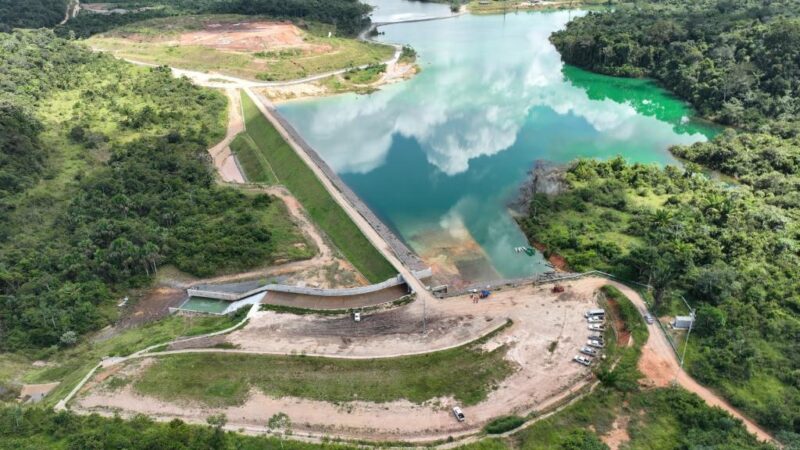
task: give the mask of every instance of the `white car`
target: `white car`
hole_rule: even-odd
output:
[[[465,416],[461,408],[457,406],[456,406],[452,408],[452,411],[455,417],[459,422],[463,422],[465,420]]]
[[[604,322],[604,318],[602,317],[598,317],[594,316],[596,317],[591,317],[587,318],[587,322],[591,324],[596,323],[602,323]]]
[[[605,327],[603,325],[599,324],[590,324],[588,327],[589,330],[594,331],[604,331],[605,329]]]
[[[585,356],[581,355],[576,355],[573,359],[574,361],[579,363],[585,366],[587,366],[591,365],[592,360],[589,358]]]
[[[591,339],[587,341],[587,345],[591,347],[599,348],[603,348],[604,346],[603,342],[598,340],[592,339]]]
[[[356,322],[360,322],[361,320],[361,312],[354,312],[353,315],[353,320]]]

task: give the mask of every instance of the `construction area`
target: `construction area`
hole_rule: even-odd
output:
[[[365,312],[358,323],[349,314],[335,315],[295,314],[266,310],[254,311],[243,328],[199,345],[213,348],[166,349],[162,355],[147,355],[101,371],[77,396],[71,407],[79,411],[129,415],[143,413],[164,419],[178,418],[192,422],[203,422],[210,414],[225,413],[232,427],[255,431],[264,425],[271,416],[283,412],[291,418],[296,433],[355,439],[426,441],[472,433],[494,418],[509,414],[524,415],[557,403],[588,384],[591,378],[589,369],[572,360],[585,341],[588,333],[583,311],[596,307],[597,290],[608,281],[600,278],[586,278],[565,284],[562,292],[553,292],[552,285],[528,286],[494,292],[486,298],[477,301],[469,295],[440,300],[419,300],[397,307]],[[381,403],[362,401],[335,403],[299,397],[273,397],[253,388],[243,403],[224,407],[211,407],[200,402],[165,400],[144,395],[136,390],[136,380],[161,359],[168,359],[181,352],[215,352],[254,355],[313,355],[346,359],[382,359],[431,353],[461,346],[480,339],[489,336],[479,343],[479,351],[490,352],[503,348],[503,358],[513,370],[506,377],[488,389],[488,395],[477,404],[462,406],[467,422],[455,421],[450,411],[457,401],[447,397],[430,398],[422,402],[399,400]],[[470,373],[452,373],[452,378],[471,377]]]

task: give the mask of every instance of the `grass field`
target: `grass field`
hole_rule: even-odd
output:
[[[264,180],[270,177],[269,171],[277,176],[278,182],[286,186],[303,205],[319,228],[323,230],[342,253],[371,283],[380,282],[397,275],[395,270],[368,240],[344,211],[334,200],[313,172],[280,135],[270,122],[265,118],[247,95],[242,93],[242,102],[247,133],[260,152],[260,156],[247,158],[247,163],[241,161],[246,177],[250,180]]]
[[[272,185],[278,182],[277,178],[266,156],[261,153],[253,140],[246,131],[236,136],[230,146],[231,150],[236,157],[240,165],[248,177],[248,182],[255,183],[260,183]]]
[[[126,26],[108,33],[90,38],[86,42],[94,48],[111,52],[120,57],[151,63],[201,71],[214,71],[238,77],[268,81],[290,80],[356,66],[379,63],[390,59],[395,50],[390,46],[363,42],[356,39],[327,36],[332,27],[319,24],[310,24],[302,33],[302,44],[310,48],[282,47],[276,50],[264,49],[260,51],[237,51],[221,50],[199,45],[178,45],[175,40],[183,32],[200,31],[206,23],[224,24],[275,20],[267,18],[255,18],[248,16],[221,15],[217,16],[193,16],[153,19]]]
[[[184,336],[195,336],[229,328],[242,320],[246,308],[239,312],[226,316],[202,317],[191,317],[171,316],[162,320],[137,328],[131,329],[104,340],[87,340],[72,348],[58,353],[48,360],[49,366],[34,368],[29,361],[18,355],[0,355],[0,377],[8,377],[6,381],[0,378],[0,382],[13,381],[12,376],[22,383],[43,383],[59,381],[62,383],[45,399],[45,406],[51,406],[66,395],[104,356],[125,356],[149,346]]]
[[[334,402],[359,401],[385,402],[402,399],[418,403],[441,396],[452,396],[468,406],[482,401],[495,385],[512,373],[513,369],[504,359],[506,348],[502,347],[488,353],[467,347],[454,349],[417,356],[374,360],[352,360],[295,356],[277,356],[218,354],[193,354],[164,356],[146,370],[134,384],[134,388],[140,393],[171,401],[193,400],[211,406],[237,405],[244,403],[253,387],[271,396],[290,396]],[[454,376],[454,374],[470,374],[467,376]]]

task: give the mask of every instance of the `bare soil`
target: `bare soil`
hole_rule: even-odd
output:
[[[625,415],[619,415],[613,423],[611,431],[601,437],[601,440],[613,450],[618,450],[624,444],[630,441],[630,437],[628,431],[628,425],[630,418]]]
[[[568,263],[564,257],[556,253],[550,253],[547,258],[551,265],[558,271],[562,272],[566,272],[570,271]],[[540,252],[545,255],[549,248],[544,244],[539,242],[533,242],[532,246]]]
[[[595,291],[600,284],[594,280],[582,280],[566,285],[565,293],[553,294],[549,286],[517,288],[496,292],[489,299],[474,303],[468,296],[424,303],[419,300],[406,306],[365,315],[361,323],[356,323],[348,316],[300,316],[263,311],[254,315],[246,327],[229,335],[227,341],[238,345],[242,350],[272,352],[324,354],[346,357],[379,357],[435,350],[472,340],[510,319],[514,324],[485,343],[487,350],[503,345],[510,347],[506,356],[518,370],[504,381],[480,404],[463,408],[469,420],[460,424],[453,419],[448,409],[456,403],[450,398],[434,399],[422,405],[399,401],[383,404],[352,402],[337,404],[294,398],[271,398],[255,391],[243,406],[213,409],[196,404],[175,404],[144,397],[127,388],[112,392],[97,388],[79,398],[76,406],[85,411],[111,412],[118,409],[124,414],[145,413],[166,419],[175,417],[201,423],[207,416],[221,412],[226,414],[232,427],[261,427],[274,413],[284,412],[292,419],[296,430],[352,438],[426,440],[471,432],[498,415],[526,413],[557,401],[585,384],[590,374],[588,369],[570,361],[588,334],[582,312],[595,305]],[[552,354],[547,348],[553,340],[559,342]]]
[[[186,45],[201,46],[223,51],[248,52],[271,51],[292,48],[315,53],[322,53],[332,51],[332,46],[324,44],[309,44],[304,39],[305,34],[301,29],[289,22],[254,21],[227,22],[210,19],[202,22],[202,29],[171,34],[154,35],[130,34],[125,38],[138,42],[157,42],[175,45]]]

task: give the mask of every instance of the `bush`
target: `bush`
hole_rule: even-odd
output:
[[[487,434],[500,434],[517,428],[524,424],[525,420],[521,417],[513,415],[508,416],[504,416],[496,418],[486,425],[484,429]]]

